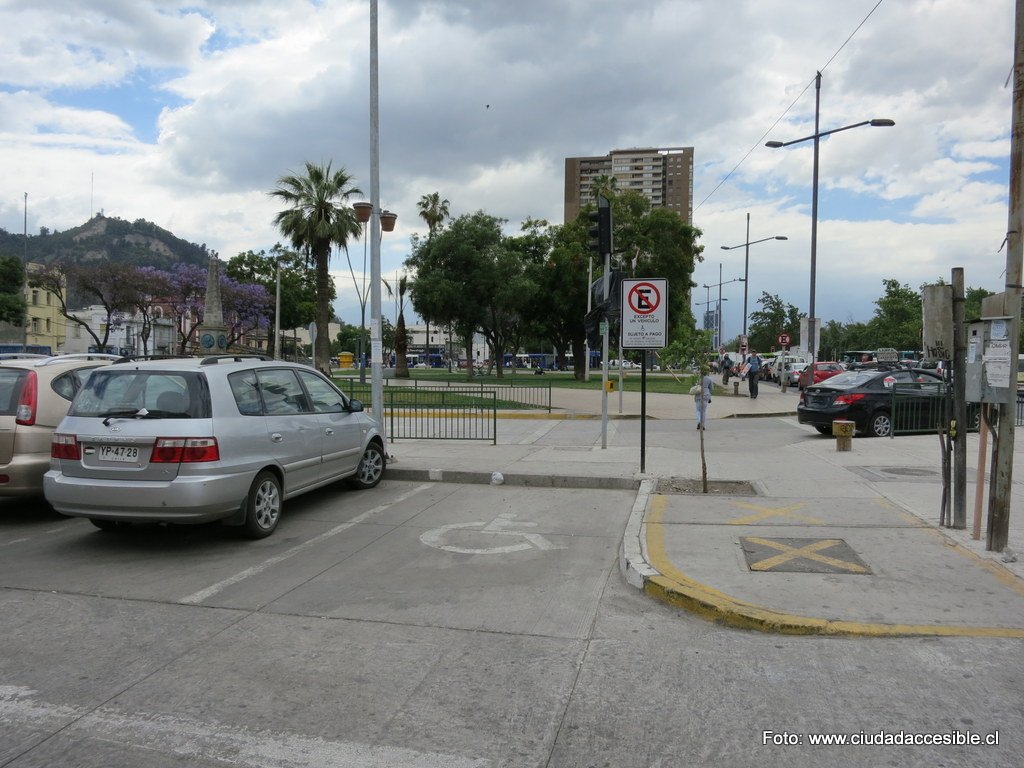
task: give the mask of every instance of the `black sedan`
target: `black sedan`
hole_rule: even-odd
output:
[[[858,435],[889,436],[893,429],[893,385],[898,384],[919,385],[899,388],[899,416],[898,431],[923,431],[935,429],[942,417],[943,379],[933,372],[919,369],[895,368],[891,370],[858,370],[845,372],[803,389],[797,409],[799,423],[812,425],[821,434],[831,434],[833,419],[853,420]]]

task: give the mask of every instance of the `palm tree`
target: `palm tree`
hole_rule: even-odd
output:
[[[440,198],[438,191],[422,196],[417,205],[420,217],[424,220],[428,227],[428,237],[432,237],[445,219],[450,218],[449,211],[449,200]]]
[[[422,196],[417,205],[420,217],[424,220],[428,227],[428,240],[432,238],[445,219],[450,218],[449,209],[449,200],[440,198],[439,192],[435,192]],[[424,317],[426,328],[426,349],[427,355],[426,360],[427,366],[431,367],[430,346],[430,321],[428,317]]]
[[[360,236],[361,227],[352,208],[344,204],[351,195],[362,195],[361,190],[351,186],[352,178],[343,168],[332,172],[330,162],[319,166],[307,161],[305,165],[305,176],[287,175],[278,179],[277,188],[268,193],[285,201],[291,207],[276,214],[274,222],[297,250],[305,252],[307,263],[315,267],[316,312],[315,319],[317,332],[314,347],[314,365],[322,370],[328,370],[331,346],[328,325],[333,312],[330,304],[332,293],[329,263],[332,244],[347,251],[348,238]]]

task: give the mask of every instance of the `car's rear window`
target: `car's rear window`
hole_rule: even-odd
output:
[[[20,398],[22,383],[25,377],[25,371],[13,368],[0,368],[0,415],[14,415]]]
[[[863,371],[848,371],[841,373],[829,378],[821,384],[824,386],[842,388],[852,388],[865,386],[867,384],[878,375],[878,371],[873,370]]]
[[[114,414],[136,413],[144,409],[151,415],[172,418],[209,418],[211,414],[209,393],[206,378],[198,372],[184,371],[154,371],[110,367],[94,371],[73,403],[69,416],[104,417]]]

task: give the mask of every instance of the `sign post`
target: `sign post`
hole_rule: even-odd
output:
[[[623,279],[620,328],[621,332],[620,349],[643,349],[641,373],[641,438],[640,473],[646,472],[646,411],[647,367],[649,350],[666,348],[667,344],[667,280],[663,278]]]

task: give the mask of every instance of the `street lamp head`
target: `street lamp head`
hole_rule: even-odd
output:
[[[773,239],[780,240],[784,240],[782,241],[788,240],[788,237],[786,236],[775,236],[775,238]]]
[[[363,224],[367,223],[371,216],[373,208],[372,204],[368,202],[355,202],[352,206],[358,221]]]
[[[765,146],[771,148],[779,148],[784,146],[783,142],[777,141],[770,141],[766,142]]]
[[[730,250],[733,248],[725,246],[724,246],[719,247],[723,250]]]
[[[871,119],[869,124],[874,127],[891,127],[895,125],[894,121],[890,119],[876,119]]]

